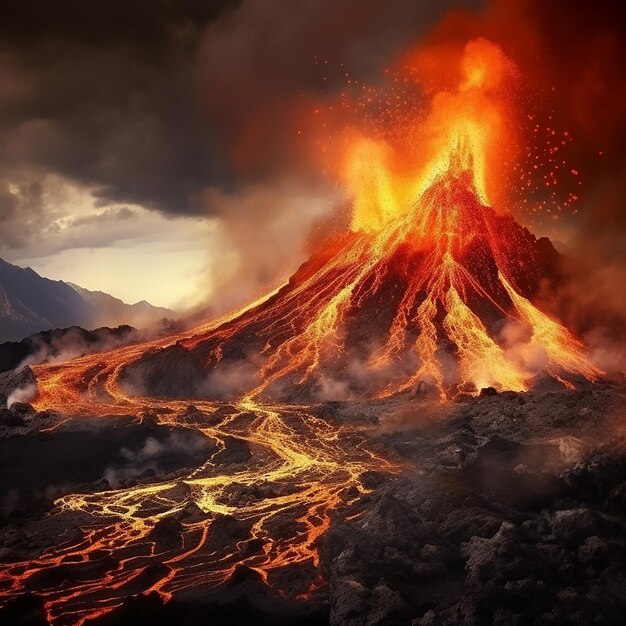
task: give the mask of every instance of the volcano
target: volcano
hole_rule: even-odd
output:
[[[501,215],[481,202],[470,171],[463,168],[459,157],[455,166],[434,179],[405,217],[379,232],[350,232],[326,242],[273,297],[210,332],[186,338],[167,348],[147,353],[125,370],[122,379],[132,384],[142,380],[145,393],[175,397],[219,397],[261,392],[291,400],[350,394],[385,396],[427,383],[442,396],[461,390],[474,392],[486,386],[521,391],[538,370],[525,363],[518,346],[539,355],[540,369],[567,384],[572,375],[595,379],[599,372],[585,358],[582,344],[566,329],[531,304],[542,280],[556,276],[559,255],[548,238],[537,238],[508,214]],[[514,345],[507,341],[507,328],[524,337]]]
[[[122,381],[148,395],[212,398],[264,394],[284,401],[386,396],[427,384],[443,398],[462,392],[476,393],[484,387],[523,392],[537,374],[545,373],[568,386],[576,376],[595,381],[600,373],[586,358],[582,344],[566,328],[532,304],[542,279],[554,278],[559,256],[548,239],[538,239],[490,199],[506,197],[502,163],[510,145],[512,117],[507,117],[503,84],[511,63],[497,45],[482,39],[468,42],[457,69],[462,79],[454,89],[434,93],[428,113],[416,119],[413,129],[402,122],[402,139],[357,136],[348,148],[341,170],[352,201],[352,219],[349,231],[325,242],[276,294],[221,325],[180,340],[165,349],[146,353],[122,370]]]
[[[63,361],[42,362],[2,376],[0,391],[9,406],[0,412],[1,507],[9,511],[0,574],[0,623],[26,623],[34,614],[53,626],[159,623],[267,623],[352,624],[619,623],[623,622],[623,509],[625,456],[622,433],[623,384],[603,379],[572,332],[540,309],[542,282],[559,278],[559,255],[548,238],[537,238],[507,210],[505,144],[510,135],[497,81],[508,65],[499,47],[480,38],[466,44],[458,87],[433,95],[431,110],[401,137],[350,137],[338,171],[345,180],[352,211],[349,227],[325,240],[284,286],[243,308],[199,326]],[[54,498],[42,504],[43,491]]]

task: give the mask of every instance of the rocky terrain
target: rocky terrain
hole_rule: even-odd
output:
[[[166,604],[154,593],[132,593],[120,608],[87,623],[103,626],[174,624],[302,623],[352,626],[405,624],[415,626],[562,624],[622,624],[626,605],[626,415],[623,408],[626,387],[621,382],[585,383],[572,392],[546,379],[527,394],[499,393],[487,388],[479,397],[463,397],[446,406],[433,402],[424,388],[411,395],[373,402],[327,402],[308,409],[332,425],[352,423],[368,429],[368,447],[398,465],[397,473],[382,472],[375,464],[363,480],[369,489],[335,510],[329,530],[317,541],[324,584],[304,598],[279,595],[253,570],[239,566],[226,583],[202,594],[183,591]],[[45,517],[53,498],[70,489],[98,490],[117,485],[142,484],[177,473],[215,451],[213,442],[191,428],[173,429],[150,422],[120,418],[103,423],[88,419],[42,434],[59,416],[34,413],[26,403],[1,411],[0,468],[2,560],[7,564],[42,551],[54,539],[55,525]],[[0,613],[0,624],[47,624],[41,596],[26,593],[6,603]],[[241,537],[242,526],[227,516],[214,522],[215,541],[226,543]],[[227,457],[215,460],[234,470],[249,459],[252,451],[226,446]],[[177,520],[154,529],[156,542],[176,541]],[[311,572],[289,567],[283,575],[295,581]],[[150,439],[159,453],[136,462]],[[67,525],[81,524],[78,518],[65,517]],[[240,492],[239,498],[263,497]]]
[[[149,329],[139,330],[131,326],[123,325],[114,328],[104,327],[89,330],[76,326],[39,332],[31,335],[19,341],[9,341],[0,344],[0,372],[10,371],[24,365],[32,365],[44,362],[62,361],[77,357],[109,350],[132,343],[168,334],[183,327],[182,323],[164,319],[153,325]]]
[[[103,327],[91,331],[75,326],[67,328],[45,331],[31,335],[19,341],[0,343],[0,372],[10,371],[22,365],[39,363],[45,361],[63,360],[92,353],[99,352],[136,341],[140,336],[137,330],[130,326],[121,326],[114,328]]]
[[[463,624],[621,624],[626,606],[626,548],[624,532],[626,517],[626,425],[622,392],[602,384],[572,392],[550,389],[521,394],[489,394],[455,405],[445,420],[424,421],[426,415],[417,407],[391,414],[392,425],[407,428],[402,435],[394,430],[380,437],[380,445],[393,450],[406,461],[406,470],[390,482],[373,476],[374,492],[361,503],[361,514],[353,520],[336,523],[324,540],[324,562],[329,583],[330,624],[412,624],[416,626],[439,626]]]

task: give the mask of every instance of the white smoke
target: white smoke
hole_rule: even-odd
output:
[[[31,384],[26,386],[18,388],[14,390],[8,395],[6,405],[9,409],[13,404],[17,402],[28,403],[32,401],[37,395],[37,388],[35,384]]]
[[[504,325],[501,331],[501,336],[504,346],[505,356],[508,361],[512,363],[519,369],[529,375],[536,375],[543,371],[548,364],[549,358],[545,348],[534,339],[531,328],[526,324],[516,321],[511,320]]]

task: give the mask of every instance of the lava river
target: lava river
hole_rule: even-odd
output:
[[[66,495],[57,499],[46,523],[59,528],[57,543],[32,561],[10,563],[0,574],[0,592],[4,600],[30,590],[43,596],[51,624],[77,624],[118,607],[127,595],[156,590],[165,600],[184,590],[200,591],[228,580],[239,565],[249,566],[279,593],[284,582],[279,574],[293,564],[304,568],[303,586],[294,593],[305,598],[323,583],[317,571],[318,559],[316,541],[328,527],[330,513],[366,491],[359,477],[375,463],[378,469],[393,471],[393,466],[365,448],[366,433],[357,428],[333,426],[298,406],[276,405],[245,397],[232,404],[194,400],[195,410],[190,411],[188,402],[126,396],[117,386],[117,371],[149,348],[161,347],[182,339],[183,335],[52,365],[34,367],[40,392],[35,407],[57,410],[64,417],[54,428],[81,415],[133,415],[138,421],[148,416],[162,424],[195,429],[217,442],[216,452],[183,477],[129,488]],[[253,454],[245,464],[223,466],[213,461],[219,452],[237,440],[246,442]],[[173,546],[159,540],[159,529],[172,522],[180,536]]]

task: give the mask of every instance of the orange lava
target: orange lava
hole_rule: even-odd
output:
[[[53,428],[82,415],[151,417],[162,424],[195,429],[218,442],[217,453],[179,479],[99,492],[68,494],[56,500],[51,521],[62,529],[58,542],[32,561],[10,563],[0,573],[0,598],[9,598],[25,591],[35,591],[43,597],[52,624],[78,624],[118,607],[127,595],[155,590],[167,600],[181,590],[210,588],[226,581],[240,564],[251,568],[280,593],[282,583],[274,574],[287,566],[305,567],[307,584],[298,594],[303,598],[320,586],[316,540],[328,529],[332,510],[367,492],[359,477],[374,465],[382,471],[394,471],[394,465],[368,451],[364,444],[368,435],[360,428],[333,426],[309,413],[305,407],[272,404],[247,396],[240,399],[217,421],[207,419],[224,403],[194,400],[194,405],[201,413],[187,414],[188,402],[127,395],[118,386],[119,370],[146,352],[208,333],[242,314],[242,310],[186,333],[57,364],[34,366],[40,391],[34,407],[60,411],[63,417]],[[229,468],[214,462],[212,458],[228,445],[228,440],[244,440],[253,452],[251,462]],[[249,525],[249,532],[231,544],[213,543],[214,524],[225,517]],[[180,542],[162,547],[153,535],[160,521],[180,518]],[[42,574],[62,569],[74,572],[63,582],[40,582]],[[65,528],[65,519],[78,513],[80,528]],[[262,491],[243,500],[236,492],[257,490]],[[157,563],[162,568],[146,580],[146,572]],[[287,533],[282,527],[287,519],[291,527]]]
[[[403,276],[406,284],[384,344],[371,352],[368,363],[372,369],[388,368],[394,358],[406,360],[408,334],[417,335],[409,349],[417,364],[413,372],[401,379],[394,370],[374,395],[384,396],[414,387],[422,380],[436,385],[443,399],[451,386],[476,392],[489,385],[501,390],[525,391],[538,371],[524,365],[473,309],[479,299],[498,310],[503,320],[529,328],[531,334],[524,349],[540,353],[546,365],[541,369],[564,382],[570,374],[595,380],[601,372],[586,358],[582,344],[564,327],[537,309],[515,283],[518,276],[541,273],[527,241],[512,241],[502,229],[498,212],[490,208],[493,199],[502,197],[503,154],[512,148],[511,117],[503,91],[507,75],[514,67],[498,46],[481,38],[468,42],[456,68],[441,68],[461,75],[457,89],[434,94],[428,113],[395,142],[356,137],[347,153],[342,173],[353,200],[352,230],[355,236],[329,256],[325,264],[290,291],[291,306],[282,301],[280,309],[294,312],[302,328],[293,323],[284,340],[269,336],[260,391],[291,374],[301,384],[347,348],[342,340],[351,313],[382,287],[399,251],[405,249],[424,259]],[[459,370],[455,381],[450,380],[438,353],[443,342],[453,343]]]
[[[66,362],[34,366],[39,392],[36,409],[57,409],[65,419],[86,415],[152,417],[161,423],[197,429],[224,447],[233,439],[247,442],[254,454],[245,466],[225,470],[209,458],[204,465],[175,480],[95,493],[70,494],[57,499],[52,515],[61,528],[70,513],[79,516],[81,529],[70,531],[33,561],[9,564],[0,574],[0,594],[8,598],[28,589],[41,593],[54,624],[73,624],[115,608],[127,594],[155,590],[167,598],[186,589],[215,585],[228,579],[237,565],[245,564],[280,591],[278,571],[293,564],[311,568],[310,586],[299,591],[302,598],[319,584],[316,541],[329,527],[331,512],[365,492],[360,476],[372,467],[393,472],[394,466],[366,450],[366,433],[353,426],[332,425],[314,416],[310,408],[271,401],[271,390],[280,384],[302,385],[315,380],[347,352],[346,331],[352,315],[392,282],[400,296],[383,341],[370,348],[366,363],[373,381],[371,396],[389,396],[429,380],[444,400],[453,391],[493,386],[501,390],[525,391],[536,374],[494,331],[485,314],[528,329],[526,347],[542,354],[543,370],[568,386],[573,375],[595,380],[600,373],[586,358],[582,344],[563,326],[540,311],[520,284],[525,276],[540,276],[528,238],[515,241],[517,230],[489,205],[501,196],[501,152],[507,148],[509,116],[500,89],[511,64],[499,48],[483,39],[469,42],[456,70],[461,78],[455,90],[434,94],[428,114],[406,133],[414,143],[411,149],[378,139],[356,137],[340,169],[355,204],[350,232],[329,242],[283,288],[241,311],[181,334]],[[176,346],[190,352],[209,346],[204,364],[208,374],[221,364],[230,342],[241,335],[261,341],[255,381],[218,420],[207,419],[223,405],[215,401],[192,399],[200,414],[186,413],[190,400],[172,400],[128,393],[120,381],[121,373],[146,355]],[[217,545],[213,532],[223,515],[250,524],[250,532],[232,545]],[[165,519],[178,519],[181,540],[175,548],[161,546],[152,531]],[[62,566],[74,573],[61,583],[39,583],[41,573]],[[246,500],[232,494],[261,487],[267,491]],[[282,517],[293,523],[288,533],[277,528]],[[148,570],[156,562],[165,567]],[[118,557],[107,566],[109,555]]]

